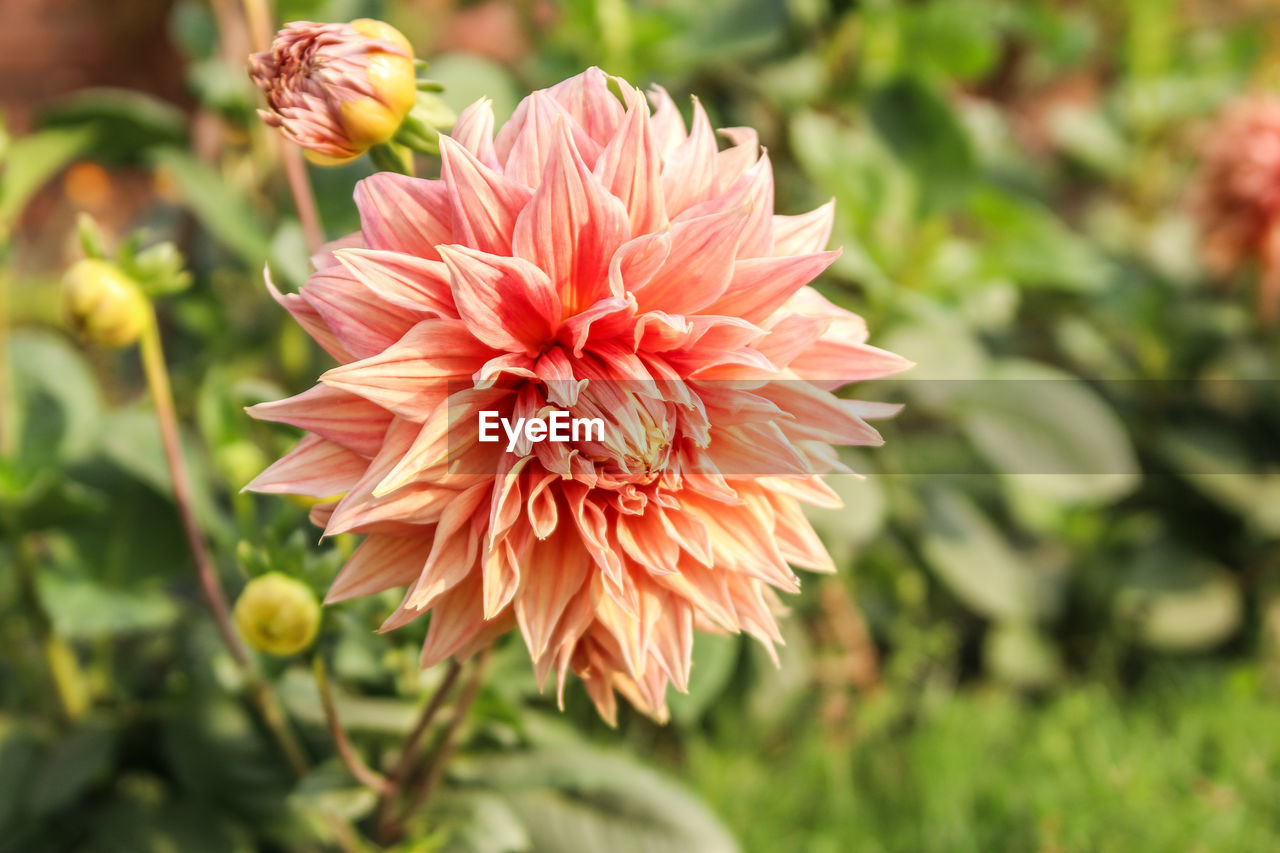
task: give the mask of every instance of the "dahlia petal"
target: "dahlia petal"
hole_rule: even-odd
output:
[[[441,596],[433,609],[427,635],[421,653],[420,664],[424,669],[434,666],[462,650],[484,633],[488,626],[482,612],[481,603],[481,586],[478,577],[472,577],[459,584]]]
[[[609,263],[609,280],[611,291],[618,296],[631,296],[631,293],[644,287],[662,267],[671,254],[671,234],[666,230],[650,234],[644,234],[623,244],[614,254]]]
[[[731,140],[732,146],[717,153],[717,183],[714,193],[719,195],[725,192],[748,170],[759,161],[762,151],[757,132],[753,129],[745,127],[721,128],[718,133]]]
[[[623,205],[594,178],[581,158],[564,122],[556,123],[550,142],[541,184],[516,221],[513,242],[515,254],[535,264],[547,273],[559,294],[566,314],[571,316],[610,295],[608,284],[609,265],[615,251],[629,239],[628,217]]]
[[[823,205],[808,213],[790,216],[784,215],[773,215],[773,229],[774,253],[778,256],[809,254],[824,250],[829,242],[834,220],[834,200],[830,200]]]
[[[389,304],[355,278],[350,271],[341,266],[335,266],[313,275],[302,289],[301,296],[311,304],[345,350],[358,359],[376,355],[399,340],[414,324],[428,317],[426,312]]]
[[[515,598],[513,606],[516,619],[533,660],[538,661],[546,655],[557,635],[560,621],[571,601],[584,592],[592,562],[580,540],[565,528],[559,528],[546,539],[533,543],[525,556],[529,576],[538,578],[540,582],[526,584]]]
[[[677,106],[665,89],[655,84],[651,88],[649,98],[654,110],[651,123],[653,137],[660,156],[664,161],[686,140],[687,134],[684,123]]]
[[[689,206],[676,219],[689,219],[735,209],[745,209],[747,218],[737,249],[737,256],[743,258],[769,257],[772,252],[772,213],[774,202],[774,189],[771,163],[766,152],[758,162],[744,173],[722,194],[708,200]]]
[[[321,348],[337,361],[341,363],[348,362],[353,359],[326,324],[314,306],[299,294],[295,293],[285,294],[278,290],[271,279],[269,269],[264,269],[264,278],[268,291],[276,302],[288,311],[294,319]]]
[[[544,181],[549,158],[553,157],[559,133],[557,126],[561,124],[572,139],[574,148],[588,169],[596,163],[602,146],[590,137],[583,128],[561,104],[543,90],[529,96],[524,103],[528,106],[522,113],[519,109],[499,135],[497,143],[500,157],[503,134],[517,122],[517,115],[522,116],[505,163],[504,175],[529,187],[537,187]]]
[[[418,323],[398,342],[377,355],[331,369],[320,377],[325,385],[353,393],[404,418],[422,423],[447,394],[449,382],[468,378],[495,353],[472,335],[464,324],[458,321],[432,318]]]
[[[792,415],[794,419],[780,423],[780,429],[789,436],[799,439],[809,439],[838,444],[868,446],[878,446],[884,444],[880,434],[858,415],[856,406],[849,406],[851,401],[843,400],[806,382],[781,381],[769,383],[756,392],[761,396],[770,400]]]
[[[632,233],[637,235],[660,231],[668,225],[661,176],[662,165],[659,152],[651,131],[649,112],[644,100],[638,100],[630,107],[621,126],[605,147],[595,166],[594,173],[604,187],[622,202],[627,209]]]
[[[324,604],[332,604],[361,596],[375,594],[391,588],[410,584],[420,575],[431,546],[431,539],[415,536],[410,537],[374,535],[367,538],[355,551],[332,583],[324,600]]]
[[[776,258],[762,258],[740,259],[734,264],[732,276],[720,298],[706,309],[710,312],[735,315],[758,323],[763,321],[784,305],[791,296],[822,273],[841,255],[839,251],[803,255],[795,255]]]
[[[865,344],[852,344],[837,340],[821,339],[807,350],[793,358],[787,368],[795,374],[818,387],[829,390],[854,382],[872,380],[894,375],[913,367],[913,362],[893,353]]]
[[[473,155],[480,163],[495,171],[501,169],[493,143],[494,117],[491,99],[482,97],[461,112],[448,135]]]
[[[809,350],[828,330],[831,323],[831,319],[796,314],[792,314],[773,322],[769,327],[767,336],[754,346],[773,363],[784,370],[798,355]]]
[[[260,420],[283,423],[309,431],[367,458],[374,458],[380,448],[392,415],[380,407],[348,392],[321,384],[291,398],[258,404],[245,409],[250,415]]]
[[[771,503],[776,519],[773,533],[777,539],[780,553],[791,565],[821,573],[833,573],[837,570],[828,551],[808,520],[793,499],[762,492]]]
[[[360,478],[368,464],[368,460],[338,444],[315,435],[305,435],[294,448],[251,481],[243,490],[264,493],[304,495],[314,497],[327,497],[347,491]]]
[[[324,243],[317,252],[311,255],[309,261],[313,269],[320,270],[338,263],[334,254],[338,249],[365,248],[364,236],[358,231]]]
[[[427,316],[456,318],[458,314],[454,302],[447,269],[442,262],[427,260],[405,253],[368,249],[344,249],[335,252],[335,258],[347,271],[388,305]]]
[[[634,296],[628,293],[623,297],[610,297],[600,300],[589,308],[569,318],[562,324],[558,339],[570,346],[575,357],[581,357],[588,342],[594,338],[615,338],[634,323],[636,304]]]
[[[698,99],[694,98],[692,129],[688,137],[666,156],[662,171],[662,184],[667,214],[674,218],[688,208],[709,198],[714,190],[717,174],[717,147],[714,134],[707,116]]]
[[[412,609],[423,610],[431,608],[446,592],[455,587],[471,574],[477,567],[483,517],[476,515],[476,511],[489,496],[492,484],[482,483],[458,493],[445,508],[438,523],[427,559],[420,567],[421,577],[415,588],[405,599],[406,606]]]
[[[744,208],[672,223],[670,230],[671,247],[667,257],[653,277],[643,284],[632,287],[641,311],[657,309],[673,314],[692,314],[715,303],[729,285],[739,242],[747,223],[748,213]]]
[[[623,106],[609,89],[609,78],[599,67],[591,67],[581,73],[547,89],[546,93],[562,106],[595,142],[604,145],[617,133],[624,114]]]
[[[442,164],[441,175],[451,215],[453,238],[449,243],[461,243],[484,252],[506,254],[510,253],[512,228],[517,216],[533,194],[527,187],[486,166],[459,143],[446,136],[440,136],[440,144]]]
[[[464,246],[440,246],[439,250],[450,272],[458,311],[470,332],[479,340],[499,350],[523,351],[532,356],[537,355],[552,339],[561,321],[561,300],[551,279],[537,266],[521,258],[487,254]]]
[[[454,242],[450,209],[445,185],[441,182],[414,178],[389,172],[379,172],[356,183],[355,199],[360,215],[365,244],[370,248],[405,253],[429,260],[438,260],[434,245]]]

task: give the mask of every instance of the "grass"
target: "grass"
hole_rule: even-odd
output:
[[[687,753],[689,781],[727,822],[748,851],[881,852],[1109,851],[1269,851],[1280,847],[1280,703],[1262,690],[1255,670],[1164,669],[1120,700],[1096,685],[1080,685],[1039,703],[994,689],[959,693],[911,723],[894,724],[837,748],[816,722],[796,728],[794,736],[764,750],[713,748],[701,740]]]

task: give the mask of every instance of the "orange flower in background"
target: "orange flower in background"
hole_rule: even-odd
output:
[[[269,109],[259,111],[266,124],[279,128],[290,140],[306,148],[309,157],[323,163],[340,162],[360,156],[371,146],[390,141],[415,103],[416,87],[412,48],[404,36],[387,24],[370,19],[360,19],[344,24],[291,23],[281,30],[269,50],[250,57],[250,76],[266,96]]]
[[[1258,301],[1259,314],[1264,323],[1274,323],[1280,310],[1280,97],[1256,96],[1231,104],[1218,119],[1204,145],[1202,171],[1194,202],[1204,230],[1203,249],[1206,261],[1215,274],[1223,277],[1237,274],[1250,262],[1257,263],[1260,274]]]
[[[355,191],[363,229],[317,257],[318,270],[298,294],[273,294],[339,363],[303,395],[253,407],[253,415],[308,430],[297,446],[249,485],[252,490],[327,498],[311,515],[327,532],[368,534],[328,592],[330,603],[407,585],[402,604],[383,626],[389,630],[431,613],[421,665],[473,654],[513,627],[521,632],[541,681],[555,671],[561,693],[569,670],[581,677],[604,718],[616,720],[616,690],[647,714],[664,720],[666,687],[687,688],[694,629],[748,632],[771,649],[779,641],[776,590],[797,591],[794,567],[831,572],[831,561],[799,504],[840,505],[818,474],[843,469],[830,444],[879,444],[881,439],[865,419],[892,414],[894,407],[839,399],[830,391],[850,381],[887,376],[910,363],[866,344],[865,323],[806,286],[839,255],[825,250],[832,224],[832,204],[798,216],[774,216],[771,162],[751,129],[726,128],[724,151],[696,100],[690,129],[664,91],[645,97],[625,82],[591,70],[526,98],[496,135],[489,102],[474,103],[441,142],[442,169],[439,181],[377,173]],[[515,424],[549,420],[558,411],[602,426],[564,442],[540,441],[529,431],[484,441],[482,413]]]

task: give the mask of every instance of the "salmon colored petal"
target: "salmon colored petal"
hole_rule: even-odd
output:
[[[340,445],[366,458],[372,458],[379,452],[392,417],[388,411],[351,393],[321,384],[291,398],[258,404],[245,410],[259,420],[289,424]]]
[[[528,202],[532,192],[525,186],[486,166],[463,146],[446,136],[441,136],[440,143],[442,165],[441,174],[451,216],[452,230],[457,242],[485,252],[510,253],[512,229],[518,215]]]
[[[327,497],[347,491],[361,477],[368,465],[367,459],[338,444],[314,435],[306,435],[286,455],[266,469],[247,485],[244,490],[266,493],[303,495],[313,497]]]
[[[345,249],[336,252],[335,258],[351,275],[379,298],[383,304],[408,312],[415,312],[424,318],[428,316],[456,318],[458,314],[454,302],[447,269],[442,262],[427,260],[405,253],[366,249]]]
[[[331,369],[321,376],[321,381],[328,386],[353,393],[409,420],[424,422],[439,401],[448,395],[448,382],[462,380],[470,376],[496,352],[472,336],[463,322],[441,319],[426,319],[412,328],[402,339],[377,355]]]
[[[554,337],[561,320],[561,298],[552,281],[543,270],[526,260],[489,254],[462,246],[439,247],[451,275],[455,300],[464,323],[475,338],[496,349],[523,352],[536,356]]]
[[[455,241],[445,185],[441,182],[414,178],[389,172],[379,172],[359,182],[355,190],[355,201],[360,212],[364,242],[368,248],[406,253],[429,260],[439,260],[433,246]]]
[[[493,143],[494,117],[491,100],[486,97],[475,102],[460,113],[453,127],[448,135],[473,155],[482,164],[493,170],[501,170]]]
[[[325,598],[325,604],[333,604],[353,598],[375,594],[394,587],[409,585],[419,577],[431,546],[431,539],[415,536],[405,537],[381,535],[371,535],[357,548],[331,585]]]
[[[627,209],[632,234],[644,234],[659,231],[667,225],[665,199],[662,189],[662,162],[650,125],[649,111],[642,99],[631,106],[616,134],[608,142],[594,168],[594,173],[604,187],[622,202]]]
[[[609,265],[615,251],[629,239],[628,217],[620,201],[605,190],[589,171],[562,121],[556,125],[547,158],[542,183],[516,221],[513,245],[515,254],[535,264],[547,273],[558,293],[566,315],[571,316],[610,295],[608,281]]]

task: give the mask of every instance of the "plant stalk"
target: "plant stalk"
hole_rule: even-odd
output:
[[[182,455],[177,417],[168,370],[164,358],[157,318],[153,307],[139,342],[141,359],[148,386],[155,408],[175,501],[192,556],[204,600],[215,621],[222,640],[247,682],[249,694],[265,724],[294,771],[301,777],[309,768],[305,754],[292,732],[275,696],[269,685],[260,679],[232,624],[228,603],[207,550],[194,510],[190,483]]]
[[[390,779],[369,767],[353,748],[341,723],[337,710],[326,668],[322,656],[317,653],[313,659],[313,672],[328,728],[341,761],[356,780],[381,794],[388,794],[391,790]]]
[[[321,220],[302,151],[298,146],[289,143],[277,133],[269,133],[283,164],[286,178],[309,251],[313,254],[319,252],[325,241]],[[243,0],[243,7],[253,50],[260,52],[271,48],[274,15],[268,0]]]
[[[402,745],[400,755],[389,777],[389,785],[379,802],[376,820],[378,835],[385,840],[389,839],[397,830],[394,812],[397,798],[417,765],[422,742],[429,731],[433,721],[446,700],[461,672],[463,666],[454,660],[450,660],[445,676],[425,706],[414,727]]]

